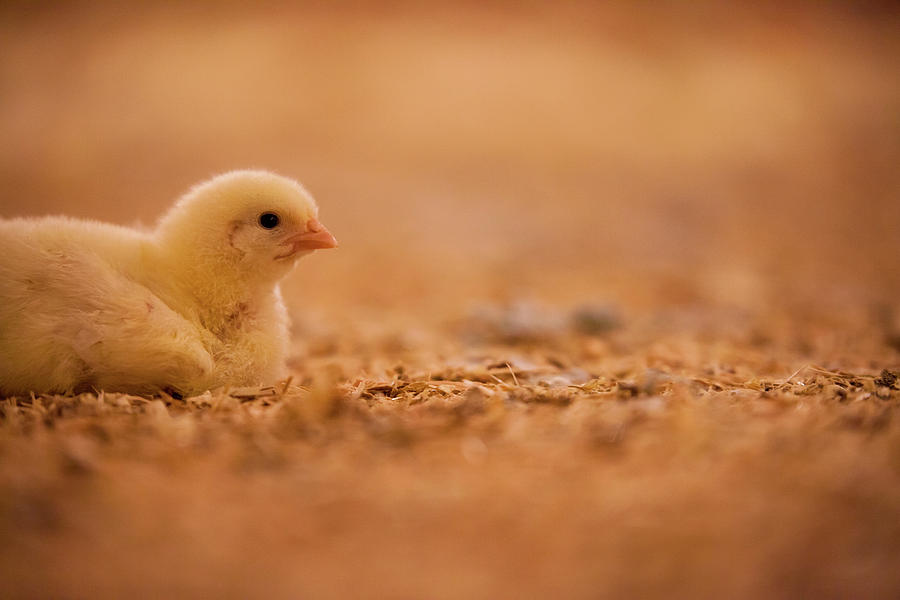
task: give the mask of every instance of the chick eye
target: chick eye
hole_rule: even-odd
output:
[[[258,220],[260,225],[261,226],[266,229],[272,229],[278,226],[280,222],[280,218],[276,213],[267,212],[260,215]]]

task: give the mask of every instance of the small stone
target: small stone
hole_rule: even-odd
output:
[[[584,305],[577,308],[572,312],[571,321],[573,328],[578,332],[583,334],[595,336],[605,334],[611,331],[619,328],[622,324],[622,319],[618,309],[612,306],[600,305]]]

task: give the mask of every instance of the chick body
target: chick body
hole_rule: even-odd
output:
[[[101,223],[58,217],[0,220],[0,394],[9,395],[76,392],[97,389],[144,394],[165,390],[191,394],[223,385],[251,385],[273,381],[284,374],[289,322],[277,283],[301,256],[313,249],[335,246],[333,238],[318,224],[316,203],[297,182],[262,171],[239,171],[220,176],[191,190],[165,215],[155,230],[143,231]],[[258,224],[260,214],[278,214],[279,226],[270,231]]]

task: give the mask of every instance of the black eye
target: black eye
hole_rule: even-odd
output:
[[[263,228],[268,229],[272,229],[278,226],[280,222],[280,218],[277,214],[269,212],[265,212],[259,216],[259,223]]]

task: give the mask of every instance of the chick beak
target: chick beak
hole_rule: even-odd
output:
[[[290,252],[278,258],[290,256],[300,251],[308,251],[312,250],[334,248],[339,245],[336,239],[317,219],[313,218],[307,221],[307,231],[287,238],[282,244],[291,247]]]

